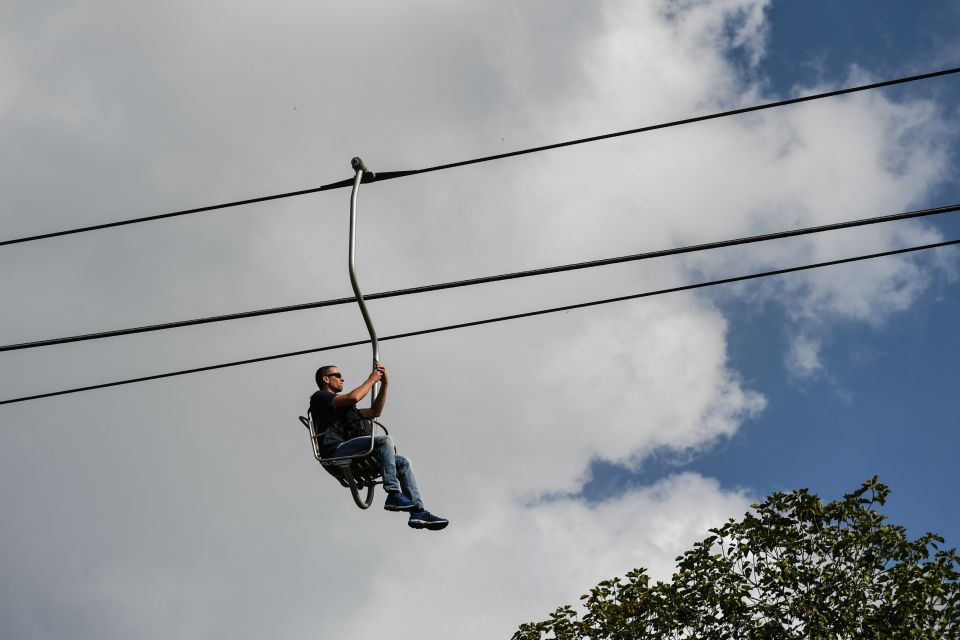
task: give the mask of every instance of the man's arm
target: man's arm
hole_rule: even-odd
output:
[[[331,401],[332,408],[340,408],[357,405],[369,392],[372,388],[383,376],[382,366],[378,366],[361,385],[348,393],[335,395]]]
[[[384,366],[378,362],[377,369],[381,374],[381,386],[377,395],[371,408],[359,410],[362,415],[367,418],[376,418],[381,415],[385,404],[387,394],[388,380],[387,373]]]

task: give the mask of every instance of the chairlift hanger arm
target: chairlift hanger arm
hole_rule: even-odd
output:
[[[376,371],[379,360],[379,346],[376,332],[357,279],[355,266],[356,248],[357,204],[359,188],[361,183],[373,179],[376,175],[370,172],[360,157],[353,157],[351,165],[355,172],[350,202],[349,249],[348,265],[351,284],[353,290],[365,324],[369,334],[372,350],[372,370]],[[374,383],[371,398],[371,407],[372,409],[379,395],[378,385]]]

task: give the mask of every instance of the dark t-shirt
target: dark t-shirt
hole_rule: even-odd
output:
[[[362,436],[370,435],[369,421],[364,418],[355,405],[337,408],[332,407],[332,401],[336,394],[323,390],[319,390],[310,397],[310,410],[317,434],[320,435],[320,445],[322,454],[326,457],[343,441]]]

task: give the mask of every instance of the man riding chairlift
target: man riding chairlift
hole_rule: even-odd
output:
[[[383,410],[387,393],[388,379],[385,367],[378,361],[374,370],[361,385],[347,393],[343,393],[344,379],[338,367],[333,365],[322,366],[316,372],[315,379],[319,389],[310,398],[310,410],[317,432],[322,435],[319,442],[323,459],[360,454],[369,450],[372,431],[367,432],[372,420],[380,416]],[[409,459],[397,454],[392,438],[388,435],[375,436],[373,452],[379,462],[386,496],[384,510],[409,513],[408,526],[415,529],[441,530],[449,524],[449,520],[434,515],[425,510]],[[368,395],[378,382],[381,387],[369,409],[358,409],[357,404]]]

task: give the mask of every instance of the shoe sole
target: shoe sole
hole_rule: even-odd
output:
[[[447,527],[449,523],[449,521],[436,522],[430,523],[422,521],[411,521],[407,523],[411,528],[418,529],[425,529],[435,531],[441,530]]]
[[[417,510],[416,505],[404,506],[389,506],[385,505],[384,510],[395,512],[402,512],[407,511],[405,512],[413,511]]]

